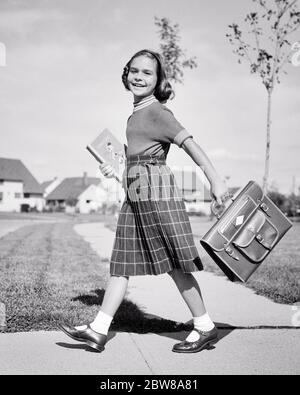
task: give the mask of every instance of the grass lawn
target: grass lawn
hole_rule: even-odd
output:
[[[84,322],[92,318],[97,310],[97,306],[86,307],[78,298],[82,297],[87,293],[105,286],[107,271],[96,254],[90,247],[72,228],[72,223],[55,223],[51,224],[39,224],[27,226],[9,234],[0,240],[0,276],[1,280],[0,293],[0,300],[6,304],[7,330],[12,332],[17,331],[27,331],[41,329],[54,329],[56,321],[63,318],[71,322]]]
[[[72,218],[62,215],[56,216],[61,222],[55,222],[55,214],[52,218],[54,222],[30,225],[8,234],[0,239],[0,301],[4,303],[6,308],[6,325],[5,332],[14,332],[38,330],[50,330],[57,329],[57,322],[61,320],[76,325],[91,322],[97,313],[102,302],[107,279],[109,271],[107,259],[101,260],[88,243],[83,240],[72,228],[75,223],[99,221],[101,216],[77,216]],[[112,329],[116,330],[143,333],[151,331],[160,332],[179,331],[190,327],[172,321],[153,317],[147,317],[141,309],[129,300],[125,299],[119,309],[112,324]],[[116,223],[116,219],[112,217],[101,218],[109,226]],[[13,220],[25,218],[20,215],[12,216]],[[11,217],[5,216],[6,220]]]

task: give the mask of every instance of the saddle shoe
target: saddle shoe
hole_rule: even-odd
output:
[[[107,336],[99,333],[95,331],[91,328],[89,324],[88,324],[86,329],[81,330],[77,330],[75,327],[60,323],[58,325],[59,327],[63,332],[74,340],[82,342],[85,342],[87,345],[100,352],[104,350],[107,339]]]
[[[218,342],[218,332],[216,327],[215,327],[210,331],[206,331],[208,332],[201,331],[194,328],[194,330],[198,332],[199,336],[200,336],[198,340],[194,342],[189,342],[185,340],[182,342],[178,343],[174,345],[172,350],[173,352],[182,353],[195,353],[200,351]]]

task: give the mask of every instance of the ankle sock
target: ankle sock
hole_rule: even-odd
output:
[[[102,334],[107,335],[110,325],[113,319],[113,317],[101,311],[99,311],[99,312],[94,320],[90,325],[93,330],[97,332]]]
[[[194,328],[204,332],[207,332],[213,329],[215,326],[213,322],[207,313],[205,313],[205,314],[199,317],[193,317],[194,327]],[[194,342],[198,340],[199,340],[199,334],[197,331],[193,330],[186,339],[186,341],[190,342]]]
[[[93,322],[90,323],[90,327],[96,332],[105,335],[107,335],[111,323],[113,319],[113,317],[101,311],[99,311]],[[87,328],[87,327],[88,326],[85,325],[81,326],[74,327],[78,330],[83,330]]]
[[[75,329],[79,330],[83,330],[87,329],[87,325],[82,325],[80,326],[75,326]]]

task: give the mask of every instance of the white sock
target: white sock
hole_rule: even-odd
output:
[[[113,317],[101,311],[99,311],[93,322],[90,325],[93,330],[97,332],[102,334],[107,335],[110,325],[113,319]]]
[[[85,330],[87,327],[87,325],[83,325],[81,326],[76,326],[74,327],[78,330]]]
[[[210,318],[207,312],[205,314],[199,317],[193,317],[194,327],[194,328],[204,332],[207,332],[213,329],[215,326],[213,322]],[[198,340],[200,336],[198,332],[194,330],[193,330],[186,339],[186,341],[190,342],[194,342]]]
[[[111,316],[101,311],[99,311],[93,322],[90,323],[90,327],[95,331],[102,334],[107,335],[111,322],[114,319]],[[83,330],[87,328],[87,327],[88,326],[85,325],[81,326],[76,326],[75,328],[79,330]]]

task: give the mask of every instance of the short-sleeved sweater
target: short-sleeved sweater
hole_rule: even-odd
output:
[[[126,134],[128,146],[127,149],[127,156],[138,155],[151,155],[156,156],[167,155],[170,148],[170,144],[173,143],[181,147],[185,140],[193,136],[185,130],[185,129],[176,119],[171,111],[165,106],[158,101],[155,101],[150,104],[136,111],[129,117],[127,124]]]

